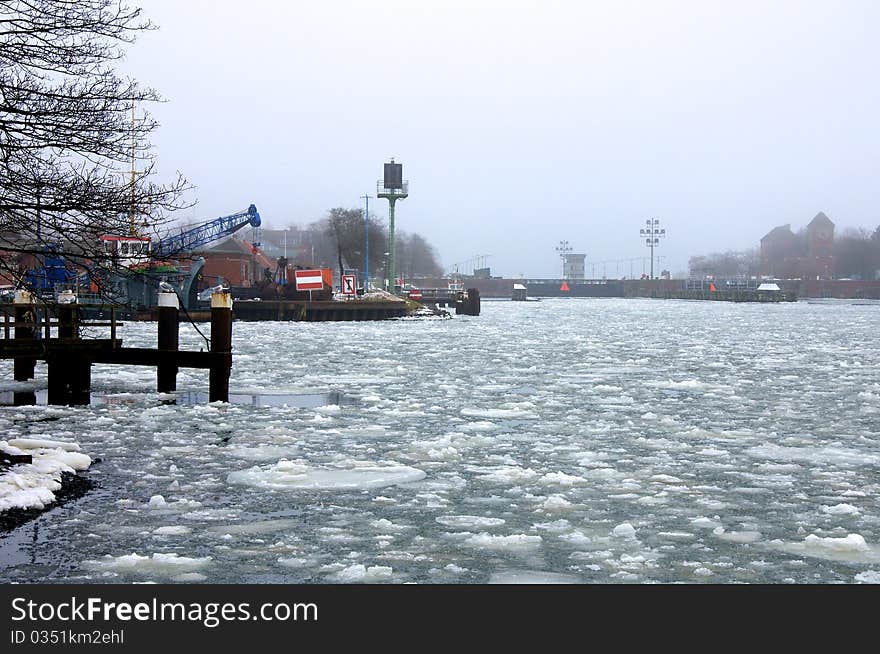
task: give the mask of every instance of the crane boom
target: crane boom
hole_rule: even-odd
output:
[[[169,236],[158,241],[153,248],[153,257],[160,258],[191,251],[198,247],[232,234],[246,226],[258,227],[261,223],[261,219],[254,204],[250,204],[247,210],[212,220],[174,235]]]

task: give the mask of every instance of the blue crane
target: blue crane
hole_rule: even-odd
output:
[[[251,204],[246,211],[242,211],[228,216],[218,218],[181,232],[162,239],[153,245],[152,254],[154,258],[162,258],[190,251],[221,238],[233,234],[249,224],[253,227],[260,227],[261,219],[254,204]]]

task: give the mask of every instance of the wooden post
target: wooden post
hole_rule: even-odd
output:
[[[90,401],[90,383],[91,363],[87,358],[62,350],[60,355],[47,358],[49,383],[48,388],[48,404],[53,405],[88,405]],[[78,339],[78,307],[75,301],[57,305],[59,339]],[[74,296],[69,292],[65,292],[59,297]],[[49,318],[47,310],[47,330]]]
[[[179,302],[177,296],[174,292],[159,292],[158,297],[158,350],[163,351],[171,351],[175,352],[179,350]],[[178,366],[168,360],[164,361],[161,358],[157,368],[157,391],[161,393],[171,393],[176,391],[176,379],[178,371]]]
[[[68,370],[67,361],[62,361],[58,356],[47,356],[48,384],[48,396],[47,401],[49,405],[66,405],[68,402],[68,392],[69,386],[67,378],[67,374]]]
[[[15,295],[14,318],[15,322],[14,333],[14,339],[34,339],[36,334],[36,317],[31,293],[19,289]],[[23,381],[34,378],[34,372],[36,359],[28,357],[15,357],[14,362],[14,380]]]
[[[64,304],[62,305],[57,305],[58,321],[59,321],[58,334],[59,338],[78,338],[77,312],[77,308],[76,304]]]
[[[231,352],[232,344],[232,296],[226,291],[214,292],[211,297],[211,352],[218,355],[213,361],[209,370],[209,402],[221,401],[228,402],[229,398],[229,381],[232,358]]]
[[[66,361],[69,367],[68,376],[68,403],[72,406],[84,406],[90,404],[90,380],[91,364],[85,357],[71,357]]]

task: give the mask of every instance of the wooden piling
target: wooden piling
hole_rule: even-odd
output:
[[[211,352],[217,355],[212,362],[209,371],[209,402],[221,401],[229,402],[229,380],[231,371],[232,327],[232,296],[227,292],[222,291],[211,295]]]
[[[58,321],[58,334],[59,338],[76,338],[78,334],[77,308],[76,304],[57,305]]]
[[[158,296],[158,350],[163,351],[179,351],[179,302],[176,294],[172,292],[161,292]],[[157,366],[157,391],[161,393],[171,393],[176,391],[176,378],[179,370],[176,364],[160,361]]]
[[[68,394],[67,403],[72,406],[87,406],[90,402],[91,363],[86,359],[82,357],[70,357],[67,362],[69,368],[67,377],[68,381]]]
[[[69,405],[73,406],[88,405],[90,400],[91,361],[73,351],[62,351],[48,358],[48,396],[47,400],[50,405]],[[77,303],[57,304],[58,326],[58,339],[79,340],[78,309]],[[47,330],[49,329],[49,314],[47,310]]]
[[[14,332],[14,339],[34,339],[36,335],[36,315],[31,295],[26,291],[17,291],[15,296],[14,317],[15,323]],[[34,378],[36,359],[32,357],[16,357],[13,364],[15,381],[25,381]]]
[[[456,302],[456,314],[462,315],[479,316],[481,307],[479,290],[476,288],[468,288],[464,298]]]
[[[47,401],[49,405],[64,405],[68,403],[68,389],[66,363],[60,356],[47,357],[48,393]]]

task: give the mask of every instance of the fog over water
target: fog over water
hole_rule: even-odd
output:
[[[555,246],[564,239],[594,262],[648,256],[637,232],[647,218],[659,218],[669,234],[659,253],[672,272],[686,271],[689,256],[754,247],[773,226],[789,223],[797,230],[822,210],[839,226],[877,227],[876,173],[880,148],[880,88],[875,82],[880,4],[868,0],[743,2],[689,0],[654,2],[443,1],[366,3],[352,0],[283,3],[257,0],[243,11],[240,3],[143,0],[144,11],[161,29],[142,35],[120,64],[121,71],[157,88],[169,102],[148,108],[163,123],[155,138],[161,176],[180,170],[197,186],[198,207],[182,217],[207,220],[256,203],[267,226],[304,224],[322,217],[331,206],[358,207],[365,192],[374,195],[383,162],[396,156],[410,182],[410,197],[397,208],[397,229],[420,232],[438,249],[446,268],[484,254],[495,275],[541,277],[560,274]],[[375,201],[370,209],[387,216],[387,203]]]
[[[91,407],[0,407],[0,426],[6,438],[25,437],[79,441],[84,452],[102,460],[89,470],[99,489],[28,524],[0,541],[0,578],[9,581],[402,582],[442,583],[534,580],[584,582],[880,582],[880,486],[880,382],[875,305],[788,303],[774,305],[611,299],[557,300],[532,303],[484,302],[481,317],[358,323],[234,323],[233,403],[207,405],[189,393],[207,388],[207,373],[183,369],[178,384],[183,402],[166,406],[154,392],[154,369],[95,366]],[[126,345],[153,345],[156,325],[127,323],[122,334]],[[197,348],[205,343],[190,327],[182,327],[182,347]],[[39,365],[37,387],[45,387],[45,367]],[[10,367],[1,387],[12,388]]]

